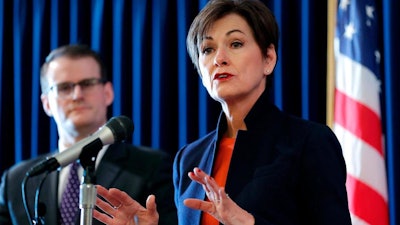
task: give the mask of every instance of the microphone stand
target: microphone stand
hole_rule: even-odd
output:
[[[95,170],[95,164],[98,152],[102,149],[103,145],[100,139],[98,139],[91,144],[87,145],[82,151],[80,157],[79,156],[80,163],[84,170],[83,177],[83,181],[80,187],[80,197],[79,206],[81,210],[80,215],[80,225],[91,225],[93,218],[93,210],[95,206],[97,191],[95,184],[96,183]]]

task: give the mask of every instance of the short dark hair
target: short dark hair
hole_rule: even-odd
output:
[[[45,60],[41,68],[40,75],[40,81],[42,93],[44,93],[48,90],[49,86],[46,76],[49,64],[54,60],[61,57],[67,57],[75,59],[85,57],[90,57],[94,59],[98,63],[100,70],[101,79],[107,82],[107,75],[106,68],[99,53],[95,51],[88,46],[83,44],[73,44],[61,46],[51,51]]]
[[[198,58],[199,60],[199,46],[209,28],[213,25],[214,22],[228,14],[237,14],[245,19],[252,31],[257,44],[265,57],[266,53],[266,49],[272,44],[274,45],[277,53],[278,48],[279,30],[275,17],[266,5],[258,0],[210,0],[195,18],[190,27],[186,41],[188,53],[193,63],[200,74]]]

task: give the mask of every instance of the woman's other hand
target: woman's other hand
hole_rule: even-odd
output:
[[[249,224],[253,225],[255,221],[253,216],[245,210],[239,207],[228,195],[225,191],[223,187],[219,187],[215,180],[203,171],[196,167],[193,172],[189,172],[188,176],[194,181],[202,185],[205,192],[209,200],[210,201],[199,200],[201,199],[189,198],[184,200],[184,204],[188,207],[193,209],[200,210],[211,215],[222,223],[226,225],[242,225]]]

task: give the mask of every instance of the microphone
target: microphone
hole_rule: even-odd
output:
[[[105,145],[121,142],[129,138],[132,134],[134,129],[133,122],[128,117],[124,116],[120,116],[116,117],[113,117],[104,125],[97,131],[91,135],[84,139],[83,139],[64,151],[56,154],[52,157],[48,157],[44,160],[35,166],[30,169],[25,175],[29,177],[35,176],[42,173],[46,171],[50,172],[59,168],[67,165],[80,158],[81,154],[85,154],[85,151],[93,151],[93,148],[100,149]]]

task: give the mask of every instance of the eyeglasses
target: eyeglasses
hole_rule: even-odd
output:
[[[68,98],[72,96],[74,92],[76,84],[77,85],[79,85],[82,91],[83,92],[87,92],[93,89],[93,87],[99,84],[104,84],[105,80],[101,78],[91,78],[89,79],[85,79],[75,83],[71,82],[64,82],[50,86],[50,87],[47,92],[47,93],[53,90],[56,95],[56,97],[63,98]]]

